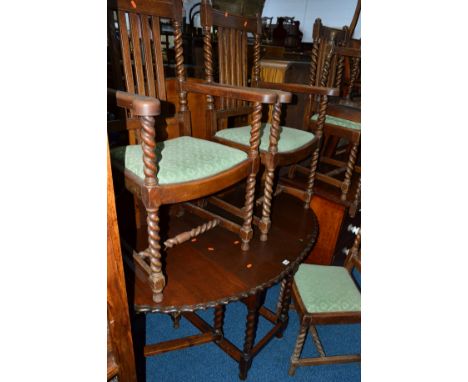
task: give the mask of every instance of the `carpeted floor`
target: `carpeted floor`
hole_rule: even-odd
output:
[[[281,339],[274,338],[254,359],[246,381],[266,381],[271,382],[280,381],[303,382],[301,381],[348,382],[360,381],[360,363],[306,367],[298,368],[294,377],[288,375],[289,362],[298,332],[298,320],[296,312],[291,310],[288,328]],[[214,344],[210,343],[147,358],[146,364],[147,382],[168,381],[184,382],[193,381],[240,382],[238,364]],[[345,325],[317,326],[325,351],[328,355],[360,353],[360,324]],[[199,333],[190,323],[182,318],[179,329],[173,329],[170,316],[161,314],[151,314],[147,315],[146,338],[147,344]],[[227,305],[225,323],[225,336],[242,350],[245,326],[246,306],[238,302]],[[274,310],[280,287],[275,286],[267,293],[266,306]],[[270,323],[260,317],[256,340],[261,338],[271,327]],[[302,355],[309,356],[317,355],[311,339],[307,337]],[[198,313],[208,322],[213,323],[213,309]]]

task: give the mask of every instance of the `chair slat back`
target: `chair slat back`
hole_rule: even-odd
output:
[[[167,101],[167,94],[164,70],[164,58],[161,40],[161,29],[168,26],[167,19],[171,22],[174,33],[174,46],[176,61],[176,73],[179,83],[186,80],[183,62],[182,33],[181,29],[182,21],[182,0],[109,0],[109,11],[117,11],[119,28],[119,32],[126,89],[128,92],[146,96],[156,97],[163,101]],[[190,135],[190,119],[186,115],[181,118],[180,135]],[[179,90],[180,113],[188,113],[186,97],[186,93]]]
[[[254,45],[254,61],[253,65],[257,68],[256,72],[258,77],[259,70],[260,38],[262,29],[261,22],[259,15],[255,17],[246,17],[215,9],[210,5],[208,1],[204,0],[201,5],[201,19],[202,25],[205,31],[205,36],[211,32],[216,36],[218,49],[218,64],[217,66],[219,77],[218,81],[223,84],[239,86],[247,86],[249,69],[247,51],[248,53],[247,38],[248,33],[252,33],[256,42]],[[205,43],[205,69],[207,81],[214,81],[213,58],[217,56],[213,54],[211,43]],[[220,99],[218,108],[227,111],[234,110],[247,106],[245,101],[229,99]]]
[[[314,47],[316,41],[324,40],[333,41],[333,44],[337,47],[330,61],[327,85],[329,86],[341,88],[341,97],[350,98],[351,92],[357,82],[360,71],[360,49],[350,48],[351,42],[351,33],[348,27],[344,26],[341,30],[336,28],[327,27],[322,24],[319,18],[314,21],[313,33]],[[326,53],[320,51],[319,56],[319,62],[323,65],[318,69],[322,71]],[[344,87],[345,77],[348,79],[348,83]]]
[[[333,44],[333,46],[348,46],[350,38],[349,33],[349,29],[346,25],[341,29],[328,27],[323,25],[320,18],[317,18],[314,23],[313,30],[313,38],[314,44],[319,41],[328,41],[328,44]],[[328,73],[327,86],[336,86],[337,82],[341,82],[341,73],[343,68],[342,66],[343,62],[339,62],[340,59],[334,54],[330,58]],[[322,72],[323,66],[330,51],[323,51],[319,53],[319,72]],[[341,69],[336,69],[341,66]]]

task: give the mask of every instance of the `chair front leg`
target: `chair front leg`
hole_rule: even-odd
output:
[[[145,177],[143,190],[145,194],[144,203],[146,207],[147,215],[147,226],[150,260],[150,272],[149,279],[153,295],[153,302],[160,303],[163,298],[162,290],[165,288],[165,278],[162,272],[159,229],[159,205],[155,203],[150,194],[151,190],[157,186],[158,182],[156,177],[157,171],[155,147],[156,148],[155,134],[155,118],[144,116],[140,118],[142,128],[141,130],[144,170]]]
[[[260,102],[255,102],[252,120],[252,125],[250,143],[250,147],[248,155],[252,163],[252,170],[248,177],[246,187],[244,211],[244,222],[239,233],[242,241],[241,250],[246,252],[249,248],[249,243],[252,237],[253,233],[252,227],[253,213],[255,194],[256,175],[258,171],[258,160],[259,156],[258,149],[259,149],[260,137],[262,105]]]
[[[148,236],[150,259],[150,269],[151,271],[149,277],[153,294],[153,302],[160,303],[163,299],[163,295],[162,291],[165,286],[165,278],[162,272],[161,256],[160,249],[159,223],[158,208],[147,209]]]
[[[280,119],[281,105],[278,101],[274,106],[272,123],[270,131],[268,159],[266,165],[266,173],[264,189],[264,196],[263,200],[261,224],[260,226],[261,234],[260,241],[266,241],[268,237],[268,233],[271,225],[271,221],[270,217],[271,211],[271,203],[273,195],[273,191],[275,168],[275,160],[278,150],[278,143],[280,136],[280,126],[279,128]]]
[[[360,200],[361,186],[361,178],[359,178],[359,180],[357,188],[354,199],[349,209],[349,216],[352,218],[354,218],[356,214],[359,204]]]
[[[342,184],[341,189],[342,193],[341,196],[341,200],[345,201],[351,184],[351,180],[357,156],[359,142],[355,142],[352,147],[348,161],[346,167],[345,178]]]
[[[322,96],[320,102],[319,109],[319,113],[317,121],[317,126],[316,135],[318,139],[317,147],[312,156],[312,162],[311,160],[310,170],[307,182],[306,192],[304,208],[309,208],[313,193],[313,191],[316,174],[321,146],[323,131],[328,103],[328,96]]]
[[[290,360],[290,367],[288,373],[292,377],[295,373],[303,347],[307,334],[309,323],[304,317],[301,321],[301,325],[298,337],[297,338],[294,350]]]

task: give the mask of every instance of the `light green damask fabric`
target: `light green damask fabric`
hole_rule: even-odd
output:
[[[305,145],[314,139],[314,134],[309,132],[297,129],[280,126],[280,138],[278,142],[278,152],[283,153],[295,150]],[[243,126],[243,127],[229,128],[218,131],[214,136],[241,144],[246,146],[250,146],[250,133],[251,125]],[[260,150],[264,151],[268,151],[271,125],[270,123],[263,123],[261,129],[260,146]]]
[[[361,130],[361,123],[357,122],[355,122],[341,118],[336,117],[328,115],[326,115],[326,117],[325,122],[331,124],[356,130]],[[318,117],[318,114],[316,114],[310,119],[313,121],[317,121]]]
[[[344,267],[318,265],[310,264],[301,264],[294,278],[298,290],[306,308],[309,313],[334,312],[340,312],[361,311],[361,304],[360,293],[348,272]]]
[[[196,180],[211,176],[231,168],[247,159],[247,154],[243,151],[210,141],[185,136],[157,143],[156,154],[158,165],[157,179],[161,185],[185,182]],[[114,161],[120,162],[121,165],[132,172],[140,178],[144,179],[143,153],[141,145],[131,145],[116,148],[111,151],[111,155]]]

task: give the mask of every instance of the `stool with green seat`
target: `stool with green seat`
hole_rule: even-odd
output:
[[[336,363],[359,362],[361,358],[360,354],[327,356],[322,345],[315,324],[344,324],[359,323],[361,319],[361,301],[360,290],[353,276],[354,269],[361,273],[361,255],[360,246],[361,234],[359,230],[343,267],[308,264],[301,264],[294,278],[292,290],[293,301],[299,316],[300,328],[290,363],[289,374],[294,376],[297,366],[309,366]],[[308,330],[319,353],[319,357],[300,358],[307,335]]]

